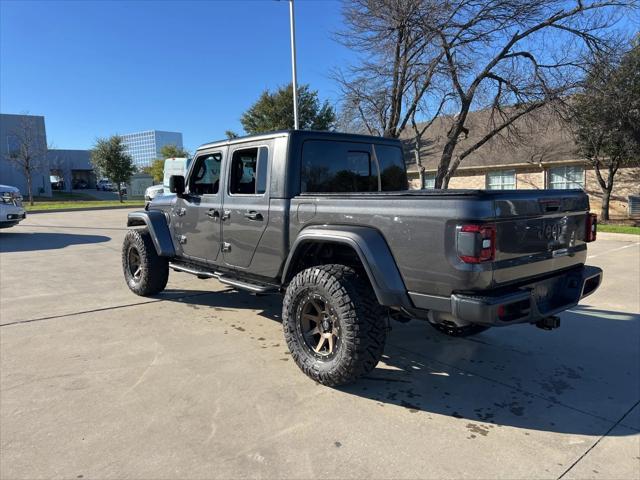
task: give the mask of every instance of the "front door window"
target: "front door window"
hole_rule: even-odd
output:
[[[190,193],[196,195],[217,194],[219,189],[222,155],[220,152],[210,154],[199,157],[196,161],[190,181]]]

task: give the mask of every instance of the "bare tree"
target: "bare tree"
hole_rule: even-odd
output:
[[[27,192],[30,205],[34,205],[33,198],[33,175],[42,171],[46,164],[46,157],[47,151],[46,140],[38,128],[33,117],[23,116],[17,128],[10,133],[9,140],[9,150],[6,156],[7,160],[14,164],[23,174],[27,183]]]
[[[439,94],[439,104],[434,112],[430,116],[429,105],[436,102],[420,101],[421,106],[411,112],[410,118],[412,131],[413,133],[412,138],[414,159],[418,170],[419,178],[420,188],[424,188],[424,178],[425,168],[422,163],[422,153],[424,149],[425,140],[424,138],[427,131],[439,117],[442,111],[450,97],[449,93]],[[429,120],[418,123],[415,115],[420,114],[422,118],[429,118]],[[418,84],[414,84],[416,89],[420,88]]]
[[[637,0],[601,0],[568,2],[564,0],[452,0],[444,3],[427,0],[346,0],[343,14],[348,29],[338,39],[361,54],[358,64],[337,75],[347,106],[357,115],[369,133],[398,137],[410,122],[413,126],[418,115],[424,123],[421,110],[426,103],[449,123],[436,174],[435,188],[446,188],[450,179],[465,158],[497,136],[518,137],[519,120],[546,106],[560,106],[566,97],[574,93],[583,74],[583,59],[586,52],[608,52],[613,39],[611,29],[621,8],[637,6]],[[470,137],[469,113],[477,110],[489,110],[489,120],[474,143],[458,151],[460,139]],[[446,101],[446,108],[436,108],[442,102],[434,99],[434,89],[451,98]],[[413,128],[415,146],[429,130],[421,131]],[[442,88],[444,77],[449,88]],[[428,114],[426,123],[433,123]]]
[[[612,41],[608,30],[615,21],[615,13],[618,8],[635,4],[634,0],[575,1],[545,0],[534,2],[527,0],[497,0],[482,2],[471,0],[461,0],[454,3],[448,21],[441,25],[438,33],[452,87],[457,99],[457,112],[452,120],[440,158],[435,182],[436,188],[447,187],[449,181],[462,161],[497,135],[515,133],[519,119],[547,105],[560,103],[578,87],[582,72],[583,59],[586,51],[608,52]],[[487,109],[491,111],[490,122],[481,138],[461,152],[456,151],[462,135],[468,136],[467,120],[471,109]]]
[[[63,179],[64,189],[70,193],[72,192],[73,186],[73,173],[70,162],[56,153],[54,146],[50,144],[48,147],[48,157],[51,170],[56,172],[56,175]]]
[[[410,123],[421,106],[421,101],[440,71],[443,53],[436,43],[436,28],[425,31],[420,22],[424,20],[423,10],[430,10],[434,20],[442,9],[441,2],[426,0],[350,0],[344,2],[343,13],[346,29],[336,35],[339,42],[360,53],[360,62],[346,69],[337,71],[334,76],[342,88],[343,98],[343,110],[359,130],[372,134],[396,138]]]

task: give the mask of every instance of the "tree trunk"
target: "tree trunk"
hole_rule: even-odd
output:
[[[609,207],[610,203],[611,189],[603,189],[603,195],[601,211],[601,220],[608,221],[609,219]]]
[[[388,124],[385,129],[384,137],[397,138],[399,132],[397,132],[397,125],[399,121],[399,114],[402,107],[402,90],[400,74],[400,67],[402,52],[402,46],[404,39],[404,31],[401,26],[398,31],[395,48],[394,57],[391,102],[390,108],[391,108],[390,116]]]
[[[418,136],[416,139],[414,149],[414,155],[419,176],[419,188],[422,189],[424,188],[424,169],[421,163],[419,146],[420,144],[420,140]]]
[[[455,172],[450,172],[449,169],[454,152],[458,144],[459,138],[463,131],[466,120],[470,107],[470,101],[463,101],[458,116],[449,130],[447,137],[447,142],[444,147],[438,167],[435,182],[435,189],[444,189],[448,188],[449,178]]]
[[[449,185],[450,177],[449,175],[446,175],[443,180],[441,188],[444,189],[448,189]]]
[[[117,186],[119,198],[120,203],[123,203],[122,191],[121,184],[120,182],[117,182]]]
[[[32,179],[29,171],[26,176],[27,182],[28,197],[30,205],[32,206],[34,205],[32,189]]]
[[[446,189],[448,186],[448,168],[451,162],[452,156],[456,146],[457,142],[457,137],[454,139],[450,139],[445,146],[439,163],[436,175],[434,188],[439,189]]]
[[[609,212],[610,198],[614,183],[614,178],[620,164],[619,158],[611,158],[607,166],[608,174],[606,180],[603,176],[601,170],[601,163],[597,158],[594,164],[594,168],[598,182],[601,188],[603,195],[601,211],[601,219],[605,221],[609,220]]]

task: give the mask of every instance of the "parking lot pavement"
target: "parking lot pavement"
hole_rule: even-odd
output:
[[[640,474],[640,238],[603,233],[589,251],[589,262],[606,270],[601,290],[562,316],[562,327],[549,333],[527,326],[491,330],[469,339],[450,339],[420,322],[394,323],[383,361],[365,380],[334,390],[309,381],[292,362],[281,334],[279,297],[256,297],[231,290],[214,281],[172,273],[167,291],[154,299],[137,298],[126,289],[118,264],[126,210],[31,215],[21,226],[0,233],[0,435],[0,478],[64,477],[69,478],[312,478],[637,478]]]
[[[154,300],[133,296],[124,282],[119,258],[122,241],[126,232],[126,217],[129,210],[112,210],[33,214],[17,227],[0,231],[0,253],[2,260],[0,271],[1,290],[0,301],[0,323],[17,322],[130,305]],[[211,289],[211,285],[186,275],[172,275],[168,287],[168,293],[163,293],[158,299],[168,296],[184,296],[184,288],[193,294]]]

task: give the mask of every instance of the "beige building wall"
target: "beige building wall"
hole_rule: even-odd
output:
[[[628,199],[628,195],[640,195],[640,167],[620,168],[614,178],[614,186],[611,196],[609,213],[611,219],[621,219],[628,218],[629,214]],[[595,170],[591,169],[585,172],[585,191],[589,194],[591,211],[600,214],[602,199],[602,191],[597,179]]]
[[[409,189],[420,189],[421,187],[419,176],[417,173],[409,172],[408,173]]]
[[[457,175],[450,179],[449,184],[449,188],[456,189],[456,188],[463,189],[486,189],[486,179],[484,174],[470,174],[462,173],[459,175]]]
[[[640,195],[640,166],[631,168],[622,168],[617,172],[610,204],[610,219],[628,219],[628,195]],[[530,168],[516,169],[516,188],[521,189],[545,189],[545,180],[547,169]],[[449,188],[472,189],[484,189],[486,185],[486,172],[480,172],[476,170],[471,172],[460,172],[449,181]],[[585,172],[585,191],[589,194],[591,210],[596,213],[600,214],[601,206],[602,192],[597,180],[595,170],[587,168]],[[410,188],[415,189],[420,188],[420,182],[417,173],[409,171],[409,178]]]

